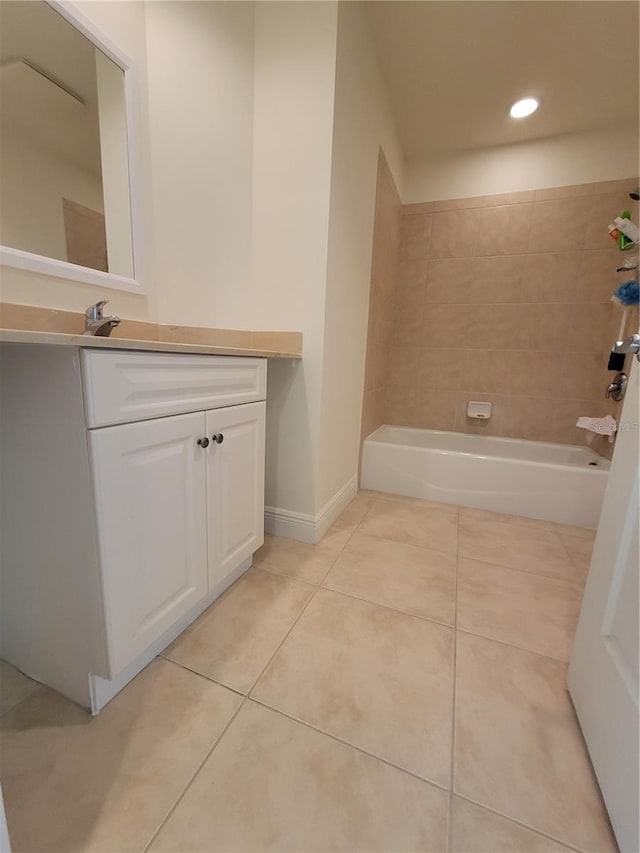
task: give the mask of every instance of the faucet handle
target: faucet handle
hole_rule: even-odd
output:
[[[108,300],[101,300],[86,309],[85,314],[88,320],[95,321],[100,321],[103,317],[103,308],[108,302]]]

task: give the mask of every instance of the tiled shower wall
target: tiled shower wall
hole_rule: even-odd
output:
[[[368,435],[384,422],[385,388],[390,347],[391,325],[394,308],[402,208],[400,198],[384,155],[380,150],[378,165],[377,188],[376,194],[369,309],[368,331],[361,430],[362,439]]]
[[[629,253],[620,253],[607,233],[607,226],[622,209],[631,209],[634,221],[638,222],[638,207],[627,194],[638,185],[638,178],[620,181],[411,205],[403,207],[397,278],[386,375],[376,359],[377,388],[385,387],[383,413],[362,424],[365,436],[378,422],[528,439],[584,444],[586,434],[574,426],[578,416],[618,415],[619,407],[605,398],[605,388],[614,375],[606,370],[609,349],[618,332],[622,309],[609,301],[614,288],[634,274],[617,274],[615,270]],[[465,415],[469,400],[490,401],[494,406],[490,421],[471,420]],[[637,312],[628,320],[627,333],[637,330]],[[595,447],[605,453],[608,449],[599,437]]]

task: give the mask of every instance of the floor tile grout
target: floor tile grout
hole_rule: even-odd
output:
[[[472,557],[462,554],[457,555],[463,559],[481,563],[486,566],[497,568],[512,572],[516,572],[553,581],[558,581],[570,584],[584,591],[586,580],[575,580],[557,575],[546,574],[523,568],[506,565],[503,563],[495,563],[475,557]],[[572,566],[578,570],[580,570],[571,559]]]
[[[410,611],[404,610],[393,606],[369,599],[331,587],[322,585],[319,588],[351,599],[375,606],[384,608],[393,612],[415,618],[453,630],[454,624],[445,622]]]
[[[457,674],[458,596],[459,568],[459,541],[460,519],[459,514],[456,530],[456,555],[454,601],[454,620],[453,643],[452,673],[451,740],[449,795],[449,801],[447,835],[447,851],[452,850],[454,811],[454,802],[453,795],[455,779],[455,751],[456,729],[456,686]]]
[[[522,646],[482,634],[465,629],[457,628],[455,634],[463,634],[496,643],[513,649],[531,654],[568,666],[569,661],[561,658]]]
[[[397,764],[384,757],[369,751],[337,735],[289,713],[254,696],[248,696],[247,700],[272,711],[290,720],[306,727],[341,744],[349,747],[371,758],[410,776],[421,782],[434,787],[449,794],[449,789],[445,786],[431,779],[428,779],[407,768]]]
[[[241,697],[246,698],[247,694],[242,692],[242,691],[214,678],[211,676],[194,669],[162,653],[160,653],[157,657],[179,667],[184,670],[202,678],[203,678],[209,682],[228,690]]]
[[[507,821],[550,840],[578,853],[592,853],[594,851],[584,850],[557,836],[554,836],[542,830],[508,815],[458,792],[452,791],[452,796],[478,807]]]
[[[288,574],[283,571],[279,571],[271,566],[261,563],[252,566],[251,568],[260,571],[264,571],[272,575],[282,579],[289,580],[307,585],[316,588],[318,584],[301,578],[294,575]]]
[[[220,733],[212,745],[206,753],[204,757],[180,794],[163,819],[158,827],[142,850],[142,853],[147,853],[150,847],[158,836],[167,822],[171,817],[207,761],[228,730],[231,725],[247,701],[247,696],[242,696],[241,701],[236,710],[232,714]]]

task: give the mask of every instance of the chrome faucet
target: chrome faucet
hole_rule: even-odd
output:
[[[121,322],[120,318],[114,315],[105,317],[103,315],[103,307],[107,304],[108,300],[102,300],[88,308],[85,312],[85,326],[84,335],[95,336],[109,336],[112,330]]]

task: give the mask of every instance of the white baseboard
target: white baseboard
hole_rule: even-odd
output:
[[[333,522],[356,495],[358,488],[357,475],[354,475],[327,503],[315,516],[269,506],[265,506],[265,531],[273,535],[282,536],[313,544],[317,543],[324,535]]]

